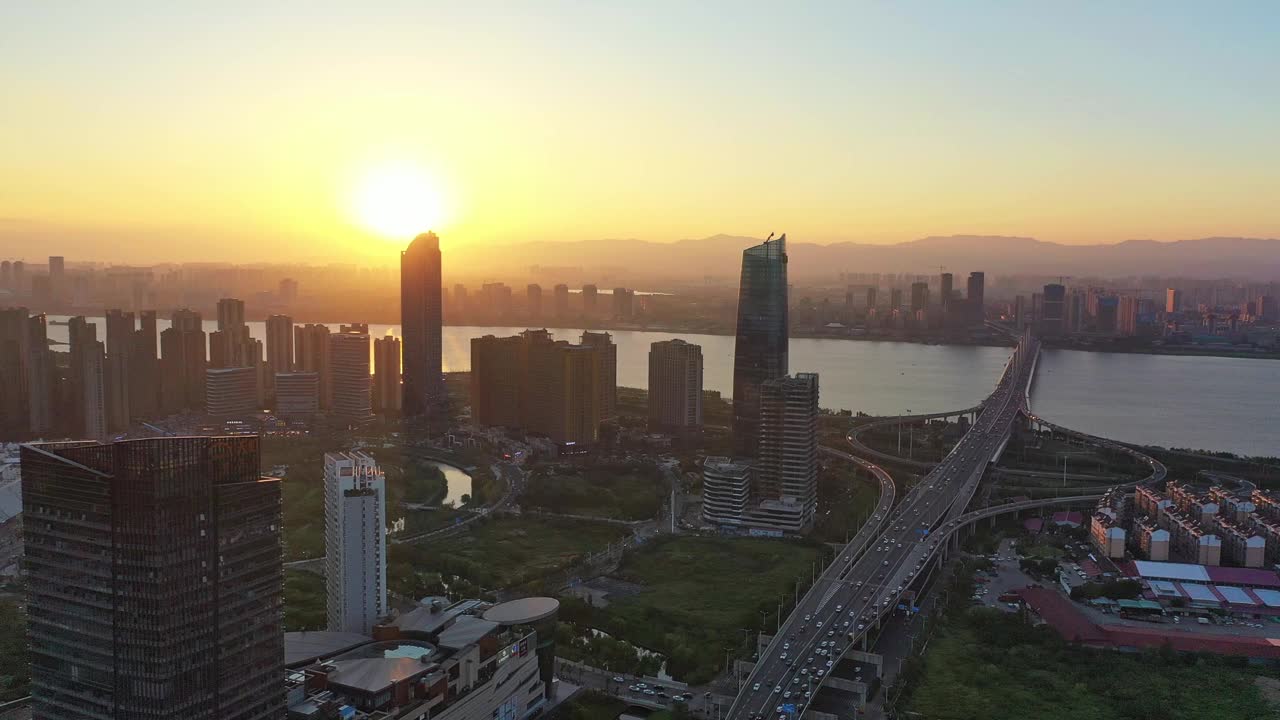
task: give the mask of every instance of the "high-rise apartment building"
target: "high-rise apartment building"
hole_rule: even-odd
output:
[[[599,366],[597,371],[599,395],[597,402],[601,420],[609,420],[616,417],[617,393],[617,347],[612,341],[610,333],[585,331],[581,335],[580,345],[597,348],[596,358]]]
[[[56,372],[53,356],[48,344],[47,317],[43,314],[28,317],[28,351],[27,386],[26,391],[28,403],[29,433],[39,436],[53,428],[55,421],[54,404],[56,381]]]
[[[32,717],[37,720],[133,718],[155,720],[276,720],[284,714],[280,489],[278,479],[260,477],[258,437],[186,437],[120,441],[110,444],[71,442],[22,446],[21,453]]]
[[[265,346],[267,370],[272,375],[292,372],[294,365],[294,334],[292,318],[287,315],[275,314],[268,317],[265,324],[266,336]]]
[[[307,324],[294,326],[295,342],[295,372],[316,373],[319,381],[319,400],[321,409],[328,409],[331,404],[331,379],[329,345],[330,329],[324,324]]]
[[[139,312],[139,327],[132,333],[129,360],[129,401],[131,416],[136,417],[149,417],[154,415],[160,410],[161,374],[157,348],[159,339],[157,324],[157,316],[155,310],[144,310]]]
[[[703,359],[701,347],[678,339],[651,343],[648,360],[648,426],[651,431],[668,433],[684,437],[696,435],[702,427],[703,397]]]
[[[189,411],[203,411],[205,402],[206,344],[206,335],[202,328],[202,320],[200,314],[190,310],[182,309],[174,312],[171,317],[171,327],[161,332],[160,385],[162,411],[168,414]]]
[[[736,331],[733,384],[733,443],[736,454],[747,457],[754,456],[758,444],[760,413],[760,385],[767,380],[788,375],[788,307],[787,260],[784,234],[775,240],[771,239],[743,251]]]
[[[441,273],[442,261],[438,238],[432,231],[418,236],[401,255],[401,299],[403,400],[402,411],[407,417],[421,417],[440,409],[444,401],[442,362],[442,286]]]
[[[1173,288],[1166,289],[1165,308],[1165,313],[1170,314],[1180,312],[1183,306],[1183,295],[1182,290]]]
[[[344,326],[342,332],[329,335],[329,367],[331,375],[331,402],[330,411],[332,415],[350,422],[364,422],[371,418],[372,412],[369,336],[366,325],[357,327]]]
[[[1053,283],[1044,285],[1042,297],[1042,312],[1039,324],[1039,332],[1046,336],[1058,336],[1063,334],[1065,330],[1065,319],[1066,287],[1060,284]]]
[[[614,319],[622,321],[630,321],[634,316],[634,291],[626,288],[619,287],[614,289],[612,294],[613,314]]]
[[[50,299],[55,303],[60,303],[65,301],[66,290],[65,273],[65,258],[62,256],[49,256],[48,261]]]
[[[1139,313],[1139,298],[1131,295],[1124,295],[1119,298],[1115,320],[1117,334],[1123,336],[1133,336],[1137,334]]]
[[[811,525],[816,507],[818,388],[818,375],[813,373],[799,373],[792,377],[784,377],[767,380],[761,386],[761,420],[759,450],[755,470],[755,486],[756,512],[760,518],[783,530],[796,532]]]
[[[386,571],[386,499],[384,475],[372,457],[362,452],[326,453],[324,461],[325,531],[325,566],[328,630],[369,635],[378,620],[388,614]]]
[[[375,411],[385,413],[396,413],[401,410],[403,395],[401,385],[401,360],[402,344],[399,338],[389,335],[374,340],[374,374],[373,407]]]
[[[135,322],[134,313],[115,309],[108,309],[105,316],[106,331],[104,377],[104,389],[108,430],[120,431],[128,428],[130,420],[130,380],[131,376],[130,359],[134,344]]]
[[[471,369],[470,378],[471,418],[478,425],[517,428],[522,426],[521,392],[524,358],[522,336],[500,337],[488,335],[471,340]]]
[[[567,284],[557,284],[554,288],[554,311],[556,319],[563,319],[569,317],[569,289]]]
[[[0,309],[0,437],[7,440],[25,437],[29,430],[30,420],[30,390],[29,386],[31,331],[29,312],[25,307]]]
[[[535,321],[541,317],[542,313],[542,290],[539,284],[528,284],[526,291],[526,300],[528,317]]]
[[[290,307],[296,302],[298,294],[299,284],[297,280],[290,278],[284,278],[279,281],[277,294],[280,302],[286,307]]]
[[[582,302],[583,308],[583,314],[588,317],[594,317],[598,312],[598,287],[594,284],[584,284],[581,289]]]
[[[517,337],[503,338],[488,336],[472,339],[472,419],[477,425],[516,427],[533,434],[545,435],[565,451],[588,446],[598,441],[600,421],[602,346],[572,345],[564,341],[554,341],[546,330],[527,330]]]
[[[954,288],[954,274],[945,272],[940,274],[940,284],[939,295],[941,315],[943,323],[950,322],[950,309]]]
[[[71,393],[73,400],[72,412],[77,416],[76,421],[69,424],[81,432],[81,437],[92,439],[103,439],[107,433],[106,402],[104,384],[105,349],[102,342],[98,341],[96,326],[81,315],[68,320]]]
[[[465,284],[455,284],[453,291],[453,301],[455,309],[459,313],[464,313],[469,309],[468,304],[468,293]]]
[[[914,282],[911,286],[911,302],[910,306],[913,313],[924,310],[927,310],[929,301],[929,292],[927,282]]]

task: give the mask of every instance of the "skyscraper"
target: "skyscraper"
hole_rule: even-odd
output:
[[[634,291],[626,288],[619,287],[614,289],[612,295],[613,313],[614,319],[622,321],[628,321],[632,319],[634,314]]]
[[[592,317],[596,315],[598,308],[598,289],[596,285],[592,284],[584,284],[581,289],[583,312],[587,317]]]
[[[329,335],[329,365],[331,376],[331,413],[338,418],[353,422],[363,422],[368,420],[372,413],[370,361],[370,345],[366,327],[344,327],[342,332]]]
[[[756,512],[760,518],[784,530],[795,532],[812,525],[816,504],[818,388],[818,374],[800,373],[792,377],[767,379],[761,386],[759,451],[755,472],[756,497],[759,501]]]
[[[754,456],[758,444],[760,413],[760,385],[767,380],[788,375],[788,315],[785,234],[778,238],[744,250],[743,254],[736,331],[733,384],[734,448],[736,454],[748,457]]]
[[[969,322],[975,325],[983,323],[985,316],[985,304],[984,293],[985,277],[984,272],[974,271],[968,275],[966,299],[971,316]]]
[[[442,297],[441,272],[442,262],[438,237],[431,231],[417,237],[401,255],[401,317],[403,340],[402,372],[404,397],[402,405],[403,413],[409,417],[419,417],[437,410],[444,400],[442,365]]]
[[[581,336],[580,345],[595,347],[598,351],[596,355],[598,366],[597,372],[599,393],[597,404],[601,421],[616,418],[617,392],[617,347],[612,341],[610,333],[585,331]]]
[[[1172,314],[1180,311],[1183,305],[1182,296],[1182,291],[1174,288],[1167,288],[1166,293],[1165,313]]]
[[[394,413],[400,411],[403,396],[401,386],[401,362],[402,342],[391,334],[374,340],[374,379],[373,406],[375,411],[386,413]]]
[[[294,326],[295,342],[295,368],[296,372],[316,373],[319,381],[319,401],[321,409],[329,409],[331,402],[331,378],[329,348],[330,329],[322,324],[307,324]]]
[[[380,618],[388,614],[386,572],[386,502],[384,474],[371,456],[359,451],[324,454],[325,534],[325,569],[328,630],[369,635]]]
[[[1052,283],[1044,285],[1042,299],[1042,313],[1040,321],[1040,334],[1048,336],[1058,336],[1064,333],[1065,325],[1066,287],[1060,284]]]
[[[25,557],[28,592],[32,716],[37,720],[69,718],[126,718],[164,720],[275,720],[284,714],[280,481],[260,476],[258,437],[186,437],[121,441],[111,444],[74,442],[28,445],[21,448]]]
[[[648,361],[648,426],[651,431],[670,433],[681,436],[693,436],[700,430],[703,420],[702,416],[703,360],[701,347],[678,339],[651,343]]]

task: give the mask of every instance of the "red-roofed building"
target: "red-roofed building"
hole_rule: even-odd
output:
[[[1027,605],[1058,632],[1065,640],[1093,647],[1120,649],[1156,648],[1166,646],[1181,652],[1201,652],[1269,660],[1275,662],[1280,661],[1280,639],[1249,636],[1232,636],[1208,634],[1175,628],[1170,626],[1136,627],[1103,625],[1093,622],[1071,601],[1060,593],[1046,588],[1026,588],[1015,591]]]
[[[1084,521],[1083,513],[1076,511],[1061,511],[1053,513],[1052,522],[1055,526],[1081,527]]]
[[[1024,529],[1031,534],[1039,534],[1043,528],[1043,519],[1034,517],[1032,518],[1027,518],[1024,522]]]

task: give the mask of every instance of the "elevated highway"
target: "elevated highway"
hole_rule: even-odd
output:
[[[1039,347],[1035,339],[1025,335],[1010,359],[994,392],[983,403],[984,411],[952,451],[869,531],[878,533],[870,544],[862,533],[845,547],[788,617],[756,663],[726,716],[739,719],[802,715],[825,676],[842,655],[864,638],[868,628],[897,607],[899,598],[943,539],[930,534],[963,515],[988,464],[998,457],[1008,439],[1015,420],[1025,407],[1026,391]]]
[[[887,463],[928,471],[937,465],[937,462],[922,461],[906,458],[874,449],[861,441],[861,435],[869,430],[928,421],[932,419],[939,419],[964,415],[972,415],[976,417],[983,409],[983,403],[973,407],[955,411],[926,414],[883,417],[856,427],[847,435],[847,439],[859,454]]]

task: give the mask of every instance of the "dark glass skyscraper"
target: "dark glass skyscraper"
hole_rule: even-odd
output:
[[[743,257],[737,320],[733,381],[734,449],[739,456],[754,457],[758,443],[760,415],[760,388],[764,381],[788,375],[788,323],[786,255],[785,235],[744,250]]]
[[[73,442],[25,445],[21,450],[25,559],[28,582],[32,715],[35,720],[62,718],[276,720],[284,713],[282,598],[281,516],[279,480],[260,477],[258,437],[183,437],[134,440],[111,443]]]
[[[430,231],[417,237],[401,255],[401,318],[403,337],[403,414],[407,417],[424,416],[443,401],[442,348],[441,332],[442,318],[441,254],[438,237]]]

